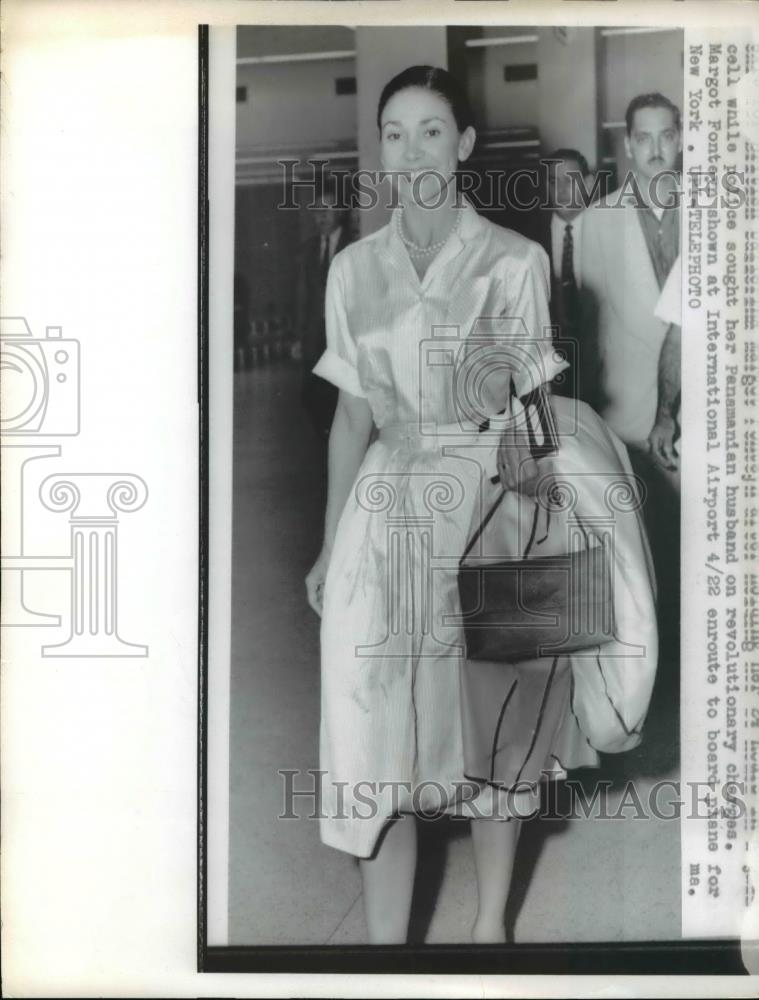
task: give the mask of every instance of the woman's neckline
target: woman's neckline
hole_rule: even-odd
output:
[[[428,275],[437,269],[439,261],[448,257],[451,245],[460,240],[460,233],[464,220],[464,214],[469,207],[466,199],[459,199],[454,209],[458,214],[456,220],[445,238],[441,241],[437,251],[427,256],[423,255],[413,256],[403,236],[402,225],[403,209],[400,205],[395,210],[391,225],[395,230],[395,234],[401,255],[406,260],[420,287],[422,287]],[[417,268],[417,264],[423,265],[421,272]]]
[[[429,239],[425,244],[413,231],[414,209],[400,204],[394,214],[400,236],[402,241],[412,255],[416,249],[419,256],[423,256],[429,249],[431,257],[435,251],[431,248],[437,248],[438,252],[454,233],[461,227],[466,201],[457,193],[452,204],[443,206],[439,209],[427,209],[423,211],[444,211],[448,217],[445,221],[446,225],[440,227],[440,232],[435,239]],[[425,217],[421,215],[416,219]]]

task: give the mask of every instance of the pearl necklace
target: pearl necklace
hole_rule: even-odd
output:
[[[454,225],[444,239],[430,244],[426,247],[422,247],[416,244],[406,236],[403,230],[402,217],[402,211],[398,213],[397,218],[398,231],[401,238],[408,251],[410,256],[418,257],[427,256],[438,252],[445,244],[453,233],[459,229],[461,221],[461,212],[457,209],[456,219]]]

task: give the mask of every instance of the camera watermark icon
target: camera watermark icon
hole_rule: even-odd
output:
[[[0,365],[5,383],[6,403],[0,416],[0,436],[54,435],[59,436],[77,435],[80,428],[79,359],[79,344],[76,340],[63,338],[61,327],[46,327],[45,338],[34,338],[26,320],[22,317],[0,318]]]
[[[578,346],[575,338],[557,335],[557,327],[549,325],[541,329],[538,336],[531,336],[523,317],[506,315],[505,309],[499,316],[479,316],[468,330],[454,324],[432,326],[431,337],[420,340],[418,362],[419,377],[418,404],[420,431],[436,425],[429,411],[430,401],[439,399],[442,391],[451,399],[456,423],[460,424],[460,432],[469,437],[473,426],[482,428],[493,415],[507,408],[511,399],[525,396],[534,388],[555,382],[572,401],[576,396],[575,373],[577,369]],[[526,418],[514,419],[514,428],[520,443],[528,443]]]
[[[42,646],[42,656],[80,657],[147,656],[149,647],[124,641],[118,634],[118,540],[119,514],[139,510],[147,500],[147,486],[139,476],[119,473],[61,473],[48,476],[36,491],[29,484],[36,476],[36,461],[61,457],[62,447],[55,438],[78,436],[81,429],[80,396],[80,346],[78,340],[64,337],[61,326],[47,326],[44,338],[34,337],[25,317],[0,317],[0,375],[3,393],[0,431],[4,484],[3,551],[0,563],[3,591],[1,625],[6,628],[67,626],[70,632],[64,641]],[[69,552],[60,556],[34,550],[32,523],[42,508],[52,512],[69,511]],[[67,573],[70,582],[68,615],[52,614],[34,609],[30,576],[58,571]]]

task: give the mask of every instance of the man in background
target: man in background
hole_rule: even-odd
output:
[[[543,213],[540,241],[549,256],[551,267],[551,321],[558,329],[558,338],[573,341],[574,357],[570,359],[574,370],[570,380],[554,387],[560,393],[582,396],[585,362],[579,351],[581,344],[580,335],[582,283],[582,239],[584,212],[590,179],[588,164],[581,152],[572,148],[559,148],[543,161],[546,172],[547,211]]]
[[[680,211],[677,202],[678,177],[675,170],[682,146],[679,108],[659,93],[636,96],[627,108],[625,148],[633,167],[621,186],[589,208],[583,219],[581,270],[584,290],[582,332],[587,352],[597,357],[592,396],[596,409],[629,447],[647,453],[649,435],[656,421],[658,398],[658,363],[667,325],[654,314],[660,293],[679,252]]]
[[[335,255],[351,241],[347,212],[340,206],[335,189],[325,186],[311,211],[317,233],[301,246],[298,259],[298,276],[296,298],[296,334],[299,339],[301,359],[303,368],[301,398],[310,420],[319,438],[324,441],[328,438],[336,406],[338,391],[335,386],[313,373],[312,369],[326,348],[325,315],[324,300],[328,270]]]
[[[625,150],[633,166],[620,187],[589,208],[583,218],[582,278],[584,290],[582,331],[584,351],[597,359],[590,386],[593,405],[627,446],[633,468],[643,485],[643,515],[651,546],[657,579],[660,667],[654,701],[659,703],[670,727],[677,727],[680,583],[679,493],[672,452],[675,440],[674,413],[679,374],[671,369],[679,365],[679,340],[666,337],[673,324],[656,313],[661,293],[679,253],[680,220],[678,162],[682,146],[680,111],[671,101],[657,92],[634,97],[626,112]]]

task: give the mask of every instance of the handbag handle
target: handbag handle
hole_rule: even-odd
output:
[[[481,536],[506,494],[507,490],[504,488],[495,501],[468,543],[466,548],[461,556],[459,565],[461,565],[475,544]]]
[[[545,386],[541,384],[520,400],[525,408],[534,405],[543,436],[543,443],[538,445],[531,419],[527,419],[526,423],[530,454],[535,460],[558,451],[558,439],[554,420]],[[460,566],[484,531],[507,492],[505,487],[495,501],[472,537],[460,559]],[[516,395],[512,376],[510,389],[512,396]],[[497,475],[491,478],[491,482],[495,482],[501,477]],[[481,430],[487,429],[490,421],[486,421]]]
[[[482,534],[508,491],[504,488],[495,501],[468,543],[464,552],[460,558],[459,565],[461,567],[466,557]],[[526,557],[533,543],[539,510],[539,506],[536,502],[532,530],[524,557]]]

